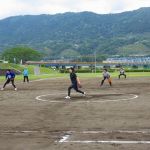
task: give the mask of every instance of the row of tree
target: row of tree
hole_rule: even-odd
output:
[[[6,49],[3,53],[2,51],[1,58],[3,59],[10,62],[11,63],[20,63],[22,61],[23,63],[30,60],[36,61],[34,60],[40,60],[42,58],[42,54],[39,52],[31,48],[27,47],[13,47],[15,48]]]
[[[29,47],[13,47],[15,48],[11,48],[7,49],[1,53],[1,59],[3,59],[10,62],[11,63],[18,63],[22,62],[23,63],[27,61],[47,60],[53,60],[62,59],[66,60],[75,61],[92,62],[96,60],[95,59],[98,61],[102,61],[106,59],[107,55],[104,55],[93,53],[93,55],[81,55],[75,51],[71,50],[67,50],[63,51],[61,55],[58,55],[58,57],[54,57],[52,54],[45,52],[42,53]]]

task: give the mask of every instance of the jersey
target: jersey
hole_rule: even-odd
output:
[[[110,73],[108,72],[103,72],[103,77],[106,78],[110,78]]]
[[[14,79],[15,77],[15,73],[13,72],[8,72],[10,73],[6,73],[6,78],[9,79]]]
[[[123,70],[122,68],[120,71],[120,74],[124,74],[125,72],[124,68]]]
[[[74,73],[70,73],[70,79],[72,83],[73,84],[77,83],[77,75]]]
[[[28,76],[29,74],[27,69],[26,68],[23,72],[24,77],[25,76]]]

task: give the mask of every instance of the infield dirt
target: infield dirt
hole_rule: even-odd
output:
[[[73,95],[71,100],[65,100],[64,98],[67,94],[67,89],[70,84],[69,79],[61,78],[39,81],[26,84],[21,83],[17,85],[19,91],[13,91],[11,86],[0,92],[0,150],[150,150],[150,144],[110,144],[90,143],[86,144],[80,143],[58,143],[59,140],[70,131],[70,140],[78,140],[82,141],[91,140],[129,140],[127,141],[139,140],[150,141],[150,78],[132,78],[117,80],[119,79],[113,79],[113,86],[109,87],[107,81],[104,86],[100,88],[99,86],[100,82],[100,78],[86,78],[81,80],[83,86],[83,90],[87,92],[87,96],[85,97],[72,91]],[[95,134],[89,133],[83,134],[83,131],[106,131],[107,133],[101,133]],[[144,131],[144,134],[140,132],[134,133],[118,133],[119,130],[124,131]],[[138,95],[138,98],[125,101],[122,99],[129,99],[132,97],[130,94]],[[47,101],[40,101],[36,100],[36,97],[41,95],[47,95],[41,98]],[[53,103],[50,101],[61,101],[57,103]],[[118,99],[120,101],[114,101]]]

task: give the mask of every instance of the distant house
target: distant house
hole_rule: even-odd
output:
[[[148,56],[130,56],[128,57],[115,57],[109,58],[104,61],[103,62],[103,63],[112,64],[139,64],[143,65],[146,64],[150,64],[150,57]]]

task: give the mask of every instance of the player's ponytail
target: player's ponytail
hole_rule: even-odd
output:
[[[71,67],[70,69],[71,69],[73,73],[75,72],[75,68]]]

